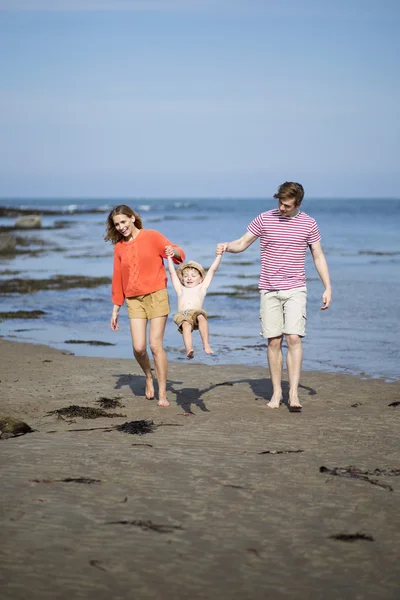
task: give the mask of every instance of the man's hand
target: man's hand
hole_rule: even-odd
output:
[[[332,300],[332,293],[331,289],[325,289],[325,290],[322,296],[323,306],[321,306],[321,310],[325,310],[328,309],[331,304]]]
[[[175,253],[173,247],[171,245],[167,245],[165,248],[165,253],[167,257],[169,257],[173,258],[175,255]]]

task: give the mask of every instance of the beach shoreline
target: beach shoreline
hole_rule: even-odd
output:
[[[303,598],[397,598],[399,593],[400,521],[398,512],[399,478],[388,474],[399,468],[398,423],[400,407],[388,406],[400,399],[400,383],[336,373],[302,372],[300,398],[304,407],[301,414],[291,414],[287,406],[287,378],[284,374],[284,404],[278,411],[264,408],[271,388],[266,367],[169,363],[168,390],[170,408],[160,408],[143,396],[144,379],[134,360],[78,357],[47,346],[0,340],[1,371],[0,376],[1,414],[24,420],[34,432],[0,441],[2,494],[0,573],[8,583],[3,598],[7,600],[54,598],[220,599]],[[73,405],[96,408],[101,397],[118,400],[122,406],[112,411],[122,417],[96,419],[70,418],[51,412]],[[115,426],[137,420],[154,421],[155,432],[139,436],[118,431]],[[365,474],[361,477],[337,476],[320,470],[355,466]],[[355,535],[354,541],[345,541],[337,536]]]

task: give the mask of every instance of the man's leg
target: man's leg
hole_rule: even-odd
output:
[[[268,338],[267,356],[273,390],[273,394],[271,399],[266,406],[270,408],[279,408],[282,398],[282,385],[281,387],[283,362],[282,349],[282,344],[283,336],[278,336],[280,337]]]
[[[194,355],[192,335],[192,326],[190,322],[184,321],[182,324],[182,334],[186,353],[187,359],[193,359]]]
[[[204,350],[206,354],[213,354],[213,351],[209,343],[209,334],[208,321],[201,313],[198,317],[198,325],[199,331],[202,341]]]
[[[147,319],[135,318],[130,318],[130,326],[134,356],[146,376],[145,393],[146,398],[150,399],[154,398],[154,388],[149,357],[147,351],[146,337]]]
[[[287,291],[288,296],[284,303],[284,317],[285,325],[283,330],[285,334],[288,348],[287,355],[287,366],[289,382],[289,407],[301,409],[301,405],[298,396],[298,389],[301,371],[303,354],[301,337],[305,335],[306,323],[306,302],[307,294],[306,287],[296,289]]]
[[[298,391],[302,362],[302,344],[300,335],[286,335],[286,339],[288,348],[287,355],[287,366],[289,382],[289,406],[293,408],[302,408],[298,396]]]
[[[168,367],[166,354],[163,347],[163,341],[167,317],[167,316],[156,317],[150,320],[150,326],[149,341],[154,360],[159,390],[159,395],[158,406],[170,406],[167,397],[166,385],[167,379],[167,373]]]

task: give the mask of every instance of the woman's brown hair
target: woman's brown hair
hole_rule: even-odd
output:
[[[110,241],[115,244],[125,237],[121,233],[117,231],[114,224],[113,217],[117,215],[125,215],[129,217],[135,217],[135,221],[134,224],[137,229],[143,229],[143,226],[141,217],[127,205],[117,205],[112,209],[107,218],[106,223],[106,232],[104,238],[105,241]]]

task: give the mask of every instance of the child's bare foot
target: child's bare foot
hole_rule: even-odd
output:
[[[210,345],[206,344],[205,346],[204,344],[204,350],[206,354],[213,354],[213,351]]]
[[[162,407],[166,407],[171,406],[166,398],[164,399],[159,399],[157,403],[157,405]]]
[[[194,350],[192,349],[188,351],[187,354],[187,358],[189,359],[193,359],[194,357]]]
[[[153,399],[155,394],[154,391],[153,379],[151,378],[153,377],[149,378],[146,377],[145,392],[145,397],[148,399]]]
[[[275,409],[279,408],[282,401],[282,395],[280,394],[274,395],[276,394],[274,394],[271,399],[266,405],[268,408]]]

